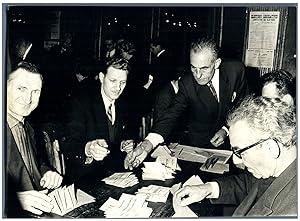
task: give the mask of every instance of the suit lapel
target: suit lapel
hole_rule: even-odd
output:
[[[219,116],[218,114],[219,118],[220,118],[226,110],[225,110],[228,105],[228,99],[230,99],[229,82],[228,80],[226,71],[224,69],[220,68],[219,77]]]

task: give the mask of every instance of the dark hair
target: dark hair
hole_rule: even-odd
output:
[[[191,43],[190,47],[190,51],[194,53],[197,53],[203,51],[205,49],[209,49],[212,53],[214,59],[216,60],[218,58],[219,54],[219,49],[216,43],[213,39],[204,37],[206,38],[199,38]]]
[[[123,58],[115,58],[111,60],[106,66],[104,74],[105,73],[106,75],[107,69],[110,67],[114,67],[112,68],[123,70],[127,72],[128,74],[131,69],[129,64],[127,60]]]
[[[118,42],[118,49],[121,51],[128,52],[126,53],[133,55],[136,50],[134,44],[126,40],[123,41],[122,40],[119,44]]]
[[[271,72],[264,74],[261,79],[262,83],[263,87],[264,86],[270,83],[276,83],[276,88],[280,96],[285,96],[283,95],[289,94],[293,97],[295,97],[295,89],[293,83],[293,76],[288,72],[284,70],[280,69],[279,70],[275,70]]]
[[[11,80],[11,78],[14,72],[18,70],[18,69],[22,69],[27,71],[28,72],[40,75],[42,80],[43,80],[43,77],[36,65],[33,64],[29,62],[23,61],[21,62],[20,62],[14,70],[10,73],[9,72],[8,79],[9,80]]]

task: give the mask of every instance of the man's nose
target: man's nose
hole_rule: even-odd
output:
[[[30,104],[32,101],[32,93],[26,93],[23,97],[23,99],[26,104]]]
[[[198,79],[201,78],[202,74],[200,71],[201,70],[197,68],[195,69],[196,75],[196,76]]]

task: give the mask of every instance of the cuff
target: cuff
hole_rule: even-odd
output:
[[[205,198],[214,199],[220,198],[219,197],[220,189],[218,183],[216,182],[208,182],[205,184],[210,184],[212,187],[212,193]]]
[[[223,126],[222,129],[226,131],[226,135],[228,136],[229,135],[229,131],[226,126]]]
[[[163,137],[159,134],[155,133],[149,133],[147,137],[144,139],[146,139],[152,144],[153,148],[153,149],[157,147],[160,143],[163,143],[164,141]]]

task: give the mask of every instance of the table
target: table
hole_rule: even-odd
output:
[[[141,167],[133,170],[134,173],[138,178],[140,182],[136,186],[125,188],[121,188],[105,184],[102,180],[102,178],[109,176],[115,172],[125,172],[125,170],[120,168],[110,171],[103,176],[95,177],[88,176],[81,179],[75,186],[96,198],[96,202],[84,205],[79,208],[77,208],[65,215],[64,217],[81,218],[104,218],[104,212],[99,209],[104,202],[110,197],[117,199],[121,196],[122,193],[134,194],[139,188],[152,184],[170,187],[174,184],[181,182],[184,182],[193,175],[199,175],[204,182],[220,176],[219,175],[203,172],[199,170],[201,164],[178,160],[178,162],[183,171],[178,171],[174,179],[170,179],[165,181],[149,180],[148,181],[142,180],[141,176],[142,172]],[[200,203],[194,203],[189,207],[199,216],[222,216],[222,206],[210,204],[209,200],[204,200]],[[175,213],[173,209],[172,202],[173,195],[170,193],[166,203],[159,203],[149,202],[148,206],[154,209],[150,217],[171,217]]]

